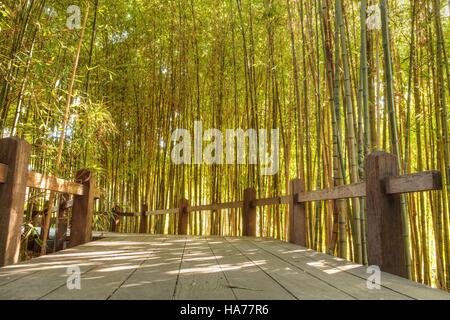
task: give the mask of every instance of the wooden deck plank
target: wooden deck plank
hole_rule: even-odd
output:
[[[387,273],[382,273],[382,290],[368,290],[366,286],[367,275],[366,267],[277,240],[247,237],[243,238],[181,236],[157,236],[137,234],[107,234],[106,238],[50,255],[34,259],[29,262],[0,269],[0,299],[8,300],[29,299],[86,299],[99,300],[110,299],[167,300],[174,299],[205,300],[209,299],[228,300],[238,300],[322,299],[450,299],[450,294],[415,283]],[[81,290],[68,290],[66,285],[68,277],[66,273],[69,266],[79,266],[81,271]]]
[[[152,250],[152,254],[133,275],[122,284],[110,298],[112,300],[126,300],[130,299],[143,300],[172,300],[177,282],[178,272],[186,241],[186,237],[172,238],[167,238],[161,242],[151,244]]]
[[[206,239],[199,237],[189,237],[186,244],[178,277],[177,287],[175,292],[174,299],[179,300],[235,300],[236,298],[219,264],[217,263],[216,258],[210,248]]]
[[[216,257],[232,289],[238,300],[292,300],[296,298],[292,295],[269,276],[265,273],[252,261],[240,252],[222,237],[209,237],[208,243],[213,253]]]
[[[26,276],[52,267],[56,267],[60,265],[72,265],[79,262],[80,259],[97,255],[99,252],[104,251],[104,248],[98,247],[96,242],[90,242],[90,243],[74,248],[67,249],[54,254],[39,257],[19,264],[6,267],[0,269],[0,286],[2,286]],[[119,241],[115,238],[102,239],[102,242],[114,242],[115,244]]]
[[[450,293],[437,289],[394,275],[388,273],[382,272],[381,283],[382,286],[409,297],[413,299],[422,300],[450,300]],[[368,274],[366,272],[367,267],[353,263],[341,258],[335,257],[309,249],[301,248],[295,245],[285,242],[281,242],[282,247],[289,251],[288,252],[301,254],[311,258],[317,261],[324,261],[334,270],[341,270],[351,274],[362,279],[367,279]],[[272,239],[253,239],[253,241],[263,241],[267,246],[266,241],[273,241]]]
[[[316,278],[293,267],[287,263],[257,248],[247,240],[242,238],[227,238],[225,239],[230,242],[234,247],[258,265],[261,269],[298,299],[303,300],[330,300],[334,299],[345,300],[353,300],[353,297],[326,283]]]
[[[345,292],[358,300],[382,300],[386,299],[393,300],[410,300],[411,298],[403,294],[398,293],[388,288],[382,286],[380,290],[370,290],[367,286],[367,280],[356,276],[343,270],[339,270],[328,264],[326,259],[316,260],[306,255],[302,255],[301,250],[287,250],[284,246],[282,242],[273,240],[259,241],[253,240],[248,240],[258,248],[270,253],[302,271],[312,275],[333,286]],[[370,275],[366,274],[366,278]]]
[[[152,242],[146,242],[146,237],[134,237],[122,242],[127,245],[125,251],[115,254],[110,254],[99,257],[94,260],[99,264],[83,273],[81,279],[81,290],[69,290],[65,282],[56,289],[52,291],[39,299],[48,300],[58,300],[62,297],[66,300],[107,300],[153,253],[151,246]]]
[[[48,255],[31,261],[31,263],[9,267],[6,269],[16,269],[25,268],[28,270],[38,270],[24,275],[15,280],[0,286],[0,299],[11,300],[16,300],[20,299],[29,300],[34,300],[43,298],[52,292],[62,287],[66,288],[67,278],[68,280],[67,268],[74,266],[78,266],[81,272],[83,285],[85,274],[92,270],[105,264],[105,259],[116,259],[121,256],[135,254],[141,243],[130,242],[127,237],[118,239],[107,239],[104,241],[97,241],[81,246],[63,251],[59,254]],[[60,296],[59,299],[66,299],[66,297]]]

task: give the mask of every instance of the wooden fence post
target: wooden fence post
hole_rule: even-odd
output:
[[[140,233],[146,234],[148,231],[148,215],[147,217],[148,205],[143,203],[141,212],[140,229]]]
[[[178,235],[186,235],[188,234],[189,214],[189,202],[187,199],[184,199],[180,200],[179,210],[178,223]]]
[[[289,240],[291,243],[299,245],[305,247],[307,246],[307,233],[306,212],[305,203],[298,203],[298,198],[300,193],[304,191],[304,184],[303,180],[299,179],[295,179],[290,182],[291,197],[289,205]]]
[[[0,163],[7,165],[7,174],[5,183],[0,183],[0,267],[17,263],[19,259],[21,236],[21,229],[23,222],[25,196],[28,176],[28,165],[31,149],[30,145],[26,141],[16,138],[0,139]]]
[[[70,197],[69,194],[62,194],[60,197],[59,207],[58,209],[57,228],[55,238],[55,251],[60,251],[64,249],[64,244],[66,240],[66,235],[68,223],[67,218],[68,220],[67,214],[66,214],[68,209],[66,208],[67,202],[68,202]]]
[[[376,265],[383,271],[407,278],[408,277],[407,268],[405,257],[405,247],[402,235],[402,223],[400,195],[386,195],[384,181],[391,176],[396,176],[398,172],[396,156],[383,152],[376,152],[367,156],[366,161],[366,191],[368,250],[368,259],[369,265]]]
[[[111,232],[117,232],[118,230],[120,219],[118,213],[120,210],[121,209],[116,206],[112,208],[112,215],[110,219],[110,224]]]
[[[114,210],[114,207],[112,210],[112,216],[110,218],[110,231],[112,232],[116,232],[116,214]]]
[[[86,243],[92,240],[92,225],[94,208],[95,194],[95,174],[88,170],[79,170],[76,175],[76,181],[81,181],[85,188],[85,194],[81,196],[75,195],[73,205],[70,238],[70,247],[72,247]]]
[[[252,203],[256,198],[256,192],[254,188],[249,188],[244,191],[244,202],[242,214],[243,216],[243,236],[247,236],[256,237],[256,207],[253,206]]]

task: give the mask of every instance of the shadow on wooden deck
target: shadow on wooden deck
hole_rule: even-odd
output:
[[[28,262],[0,269],[0,299],[13,300],[63,299],[102,300],[108,299],[165,300],[181,299],[192,300],[282,300],[310,299],[314,300],[381,299],[391,300],[420,299],[450,299],[450,294],[386,273],[382,273],[380,289],[368,290],[366,267],[277,240],[256,238],[201,237],[187,236],[160,236],[107,233],[99,240],[54,254],[34,259]],[[77,285],[77,271],[79,271],[80,288],[69,290]]]

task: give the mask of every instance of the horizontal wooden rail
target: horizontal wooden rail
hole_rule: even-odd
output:
[[[290,196],[279,196],[281,197],[276,197],[257,199],[252,201],[251,204],[253,207],[264,206],[276,205],[289,204]]]
[[[437,171],[430,171],[426,172],[411,174],[395,177],[390,177],[386,180],[385,185],[385,189],[387,194],[393,194],[410,193],[417,192],[438,190],[442,190],[442,177],[441,172]]]
[[[160,209],[162,210],[157,210],[146,212],[146,216],[159,215],[169,214],[173,214],[178,213],[179,209]],[[137,214],[138,216],[141,214]]]
[[[437,190],[442,189],[442,174],[438,171],[429,171],[427,172],[417,173],[394,177],[390,177],[384,181],[384,187],[387,194],[397,194]],[[338,186],[334,188],[312,191],[300,192],[297,197],[297,203],[304,203],[316,201],[323,201],[366,197],[366,182],[360,182],[360,183]],[[244,204],[243,200],[234,202],[219,203],[189,207],[187,212],[215,211],[218,210],[243,208]],[[251,201],[251,206],[254,207],[289,204],[292,195],[257,199]],[[179,212],[178,208],[173,209],[163,209],[146,212],[146,216],[156,215],[175,214]],[[141,213],[131,213],[121,212],[116,214],[119,216],[130,217],[136,217],[141,216]]]
[[[77,183],[54,177],[45,176],[28,170],[31,147],[26,141],[15,137],[0,139],[0,267],[18,263],[21,241],[21,230],[26,199],[26,192],[27,188],[41,189],[61,193],[61,200],[62,204],[58,210],[58,226],[57,237],[59,242],[59,248],[62,249],[67,223],[63,221],[65,208],[72,208],[70,247],[86,243],[92,240],[92,225],[95,203],[95,199],[100,197],[101,193],[96,187],[95,173],[87,169],[79,170],[76,174],[76,180],[82,183]],[[43,241],[41,253],[45,254],[48,248],[46,242],[51,221],[51,215],[47,215],[43,220],[41,237]],[[73,199],[69,201],[69,195],[73,195]],[[33,217],[40,213],[35,211]]]
[[[191,212],[212,211],[226,209],[233,209],[233,208],[237,209],[243,207],[243,201],[239,201],[235,202],[220,203],[207,205],[188,207],[187,212]],[[144,214],[147,216],[157,215],[174,214],[179,213],[179,208],[174,209],[161,209],[157,210],[149,211]],[[130,217],[138,217],[142,215],[141,213],[114,212],[117,216]]]
[[[139,227],[142,233],[146,233],[148,223],[147,214],[178,214],[177,233],[181,235],[189,234],[189,212],[214,211],[225,209],[238,208],[242,209],[242,236],[257,237],[257,207],[288,204],[289,211],[287,217],[289,221],[288,241],[304,247],[308,246],[307,233],[307,207],[304,203],[318,201],[331,201],[340,199],[365,198],[367,222],[367,255],[369,265],[377,265],[384,271],[407,278],[409,272],[405,257],[406,248],[402,237],[403,223],[401,215],[401,198],[400,194],[425,191],[440,190],[444,187],[442,175],[439,171],[432,171],[398,176],[397,156],[383,152],[374,152],[366,157],[365,164],[366,180],[355,184],[343,185],[328,189],[311,191],[304,191],[305,183],[303,179],[297,179],[290,181],[290,195],[256,199],[256,189],[252,188],[245,189],[243,193],[243,201],[210,204],[190,207],[187,199],[180,200],[179,209],[157,210],[146,213],[147,205],[143,205],[142,213],[129,214],[129,216],[140,216]],[[117,228],[117,216],[112,220],[111,228],[114,232]],[[124,212],[121,216],[128,216]]]
[[[54,177],[45,176],[41,174],[33,172],[29,172],[28,175],[27,187],[52,191],[60,193],[65,193],[69,194],[82,196],[82,195],[86,194],[85,187],[81,184],[69,181]]]
[[[47,176],[34,172],[29,171],[27,179],[27,187],[52,191],[60,193],[66,193],[68,194],[82,196],[87,194],[87,190],[84,185],[55,177]],[[7,178],[8,172],[8,166],[0,163],[0,183],[5,183]],[[100,198],[101,194],[102,194],[100,190],[97,189],[93,192],[96,199]]]
[[[355,184],[338,186],[334,188],[314,191],[301,192],[298,196],[298,202],[301,203],[316,201],[320,201],[333,200],[353,198],[362,197],[366,197],[366,183],[364,182]]]

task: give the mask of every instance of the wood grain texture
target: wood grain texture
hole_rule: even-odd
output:
[[[178,278],[176,290],[174,294],[174,299],[179,300],[234,300],[236,299],[232,289],[216,257],[209,247],[207,238],[192,237],[187,240],[183,255],[182,261],[178,273]]]
[[[429,171],[427,172],[417,173],[405,175],[404,176],[392,177],[387,178],[385,183],[386,185],[386,194],[393,194],[408,193],[425,191],[440,190],[442,189],[442,177],[441,172],[437,171]]]
[[[307,227],[306,208],[304,203],[299,203],[298,198],[304,189],[304,184],[303,180],[299,179],[295,179],[290,182],[290,190],[292,194],[290,203],[289,204],[289,241],[292,243],[303,246],[307,246]]]
[[[271,277],[277,284],[283,288],[298,300],[353,300],[354,298],[346,293],[341,291],[313,276],[297,268],[293,268],[290,264],[255,246],[246,239],[240,238],[227,238],[233,246],[253,262],[258,265],[263,272]]]
[[[252,203],[256,198],[256,191],[252,187],[248,189],[244,190],[244,203],[242,215],[243,223],[242,231],[244,236],[256,236],[256,207],[253,206]]]
[[[96,189],[95,184],[95,174],[88,170],[79,170],[76,175],[76,179],[79,181],[84,181],[83,185],[86,191],[85,195],[75,195],[72,212],[72,216],[70,240],[70,246],[72,247],[86,243],[92,240],[92,222],[94,210],[95,192]]]
[[[250,237],[238,238],[182,236],[101,233],[102,239],[35,259],[18,265],[0,268],[0,299],[11,300],[25,299],[30,300],[76,299],[87,300],[154,300],[191,299],[200,301],[208,299],[247,300],[327,299],[450,299],[450,294],[386,273],[382,273],[382,290],[369,290],[366,285],[367,276],[366,267],[304,248],[300,246],[276,240]],[[68,275],[67,268],[79,265],[81,274],[81,290],[71,290],[67,288]]]
[[[187,235],[188,233],[189,219],[189,201],[186,199],[182,199],[180,202],[179,206],[178,221],[178,235]]]
[[[23,140],[16,138],[0,139],[0,162],[8,166],[8,173],[4,183],[0,184],[0,266],[4,266],[17,263],[18,262],[21,237],[21,229],[23,221],[23,216],[25,199],[28,165],[31,150],[31,146]]]
[[[27,186],[33,188],[39,189],[48,190],[60,193],[66,193],[76,195],[83,195],[87,193],[87,191],[83,185],[78,183],[72,182],[62,179],[55,177],[51,177],[45,176],[41,174],[33,172],[29,172],[28,177]]]
[[[275,284],[273,279],[261,269],[259,265],[250,259],[224,238],[218,237],[208,237],[208,243],[211,250],[217,259],[219,265],[235,295],[238,300],[295,300],[296,298],[281,286]]]
[[[275,247],[282,248],[282,256],[291,255],[296,261],[299,255],[307,257],[312,261],[307,264],[314,266],[318,266],[327,273],[334,275],[341,273],[348,273],[360,279],[351,280],[347,282],[346,291],[351,290],[356,290],[355,286],[358,286],[356,281],[362,280],[367,281],[368,276],[367,267],[350,262],[344,259],[317,252],[311,249],[300,248],[299,246],[284,242],[277,241],[272,239],[255,238],[250,240],[259,244],[265,248]],[[450,293],[426,286],[386,272],[382,272],[381,277],[381,291],[383,292],[385,288],[402,295],[407,299],[424,300],[450,300]],[[372,290],[368,290],[365,285],[368,294],[373,296]],[[389,299],[386,295],[380,299]],[[323,269],[323,265],[328,266]],[[276,250],[280,253],[280,249]]]
[[[145,214],[148,216],[157,215],[174,214],[178,213],[179,211],[179,209],[177,208],[175,209],[165,209],[149,211]],[[132,216],[136,216],[135,214],[129,215]]]
[[[405,255],[405,247],[402,235],[402,223],[400,197],[398,194],[392,195],[387,195],[384,182],[389,178],[393,176],[397,176],[397,160],[395,156],[384,152],[377,152],[369,155],[366,159],[366,178],[367,196],[366,200],[367,212],[368,257],[369,265],[375,265],[381,268],[381,270],[400,276],[407,277],[407,269]]]
[[[148,210],[148,205],[143,203],[141,211],[140,228],[140,233],[146,234],[148,231],[148,218],[147,214],[146,214]]]
[[[334,200],[351,198],[366,197],[366,187],[364,182],[354,184],[338,186],[334,188],[314,191],[309,191],[300,193],[298,199],[299,202],[306,202],[319,201]]]
[[[67,204],[69,201],[69,194],[61,194],[60,197],[60,202],[58,210],[57,226],[55,244],[55,251],[60,251],[64,249],[64,244],[65,244],[68,225],[68,220],[67,209],[70,208]]]

